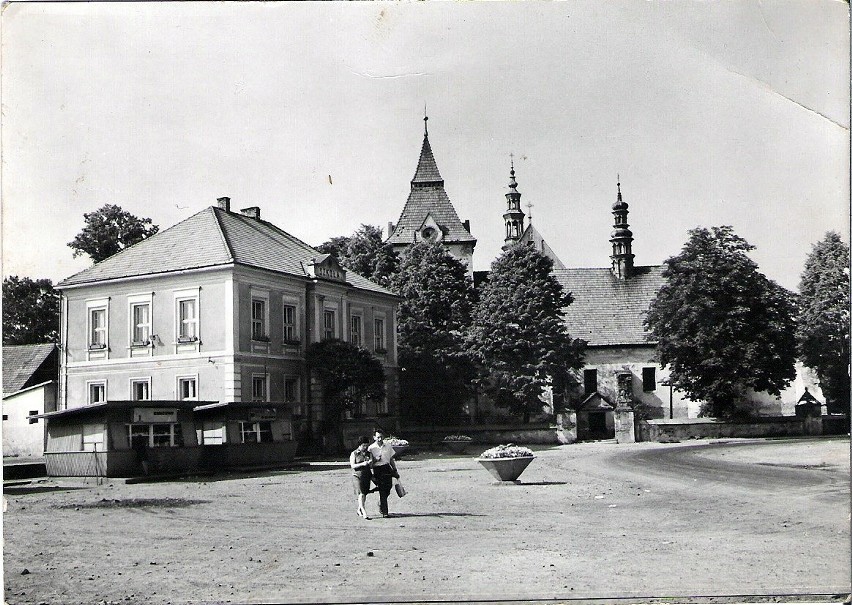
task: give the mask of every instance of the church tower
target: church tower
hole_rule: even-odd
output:
[[[612,207],[612,212],[614,216],[614,229],[611,235],[612,253],[611,258],[613,275],[619,279],[624,280],[628,279],[633,271],[634,254],[632,254],[632,247],[633,235],[627,222],[628,204],[623,201],[620,186],[620,176],[617,183],[618,190],[616,203]]]
[[[419,159],[415,174],[410,183],[411,187],[408,199],[396,224],[389,223],[387,242],[391,244],[396,252],[400,253],[409,246],[419,241],[432,242],[440,242],[452,255],[466,263],[472,275],[472,255],[477,240],[471,235],[469,221],[461,221],[444,188],[444,181],[438,169],[428,137],[428,117],[424,117],[424,136]]]
[[[517,191],[517,184],[515,176],[513,157],[511,161],[509,191],[505,194],[507,202],[507,209],[503,216],[506,230],[503,248],[501,249],[505,250],[515,243],[519,242],[524,232],[524,213],[520,207],[521,193]]]

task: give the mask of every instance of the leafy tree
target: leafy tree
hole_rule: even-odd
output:
[[[816,243],[806,261],[799,287],[800,291],[797,342],[801,361],[815,370],[830,411],[835,412],[849,411],[850,381],[848,372],[850,355],[849,343],[850,325],[849,299],[850,285],[849,268],[850,256],[849,249],[836,232],[828,232],[822,241]]]
[[[541,397],[547,386],[567,384],[570,371],[581,367],[584,342],[570,337],[564,322],[565,308],[574,300],[552,275],[552,260],[542,255],[532,246],[517,244],[507,249],[492,265],[488,282],[482,287],[469,336],[469,349],[482,366],[484,391],[497,405],[509,408],[511,412],[523,416],[524,422],[528,422],[532,413],[539,411],[542,405]]]
[[[107,204],[93,212],[83,214],[85,226],[68,245],[74,250],[73,257],[87,254],[96,263],[101,261],[157,233],[160,228],[148,218],[141,219],[123,210],[117,205]]]
[[[335,255],[340,263],[347,268],[383,286],[388,286],[391,277],[398,268],[399,260],[391,245],[384,242],[381,228],[374,226],[364,224],[351,236],[337,236],[321,244],[316,248],[321,252]]]
[[[657,340],[660,363],[670,367],[670,380],[673,387],[682,391],[692,400],[702,402],[700,415],[731,419],[749,410],[741,404],[748,388],[776,395],[795,377],[795,301],[791,293],[760,273],[756,264],[746,254],[755,247],[733,232],[730,226],[692,229],[680,254],[666,260],[663,276],[667,280],[650,307],[644,323],[651,336]]]
[[[35,344],[49,342],[58,342],[59,330],[60,294],[53,287],[51,280],[47,279],[33,280],[27,277],[10,276],[3,280],[2,294],[3,300],[3,344]]]
[[[385,397],[385,376],[381,362],[367,350],[337,339],[331,339],[313,343],[306,348],[306,362],[313,376],[317,378],[321,385],[325,410],[325,418],[326,432],[335,438],[338,446],[342,448],[342,436],[339,431],[339,424],[345,410],[354,410],[358,403],[366,401],[379,401]]]
[[[401,258],[399,270],[390,281],[390,288],[402,297],[398,313],[398,340],[401,400],[406,404],[405,414],[421,422],[436,423],[456,421],[465,403],[472,395],[471,382],[475,375],[473,364],[466,351],[465,334],[470,325],[473,302],[473,289],[466,265],[454,257],[440,244],[420,242],[406,249]]]

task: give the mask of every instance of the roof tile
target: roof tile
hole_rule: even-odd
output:
[[[626,280],[617,279],[608,268],[576,268],[556,270],[552,273],[567,292],[573,293],[574,301],[566,310],[565,322],[572,337],[583,339],[593,346],[651,344],[643,325],[644,318],[650,304],[665,281],[662,275],[663,265],[634,267],[634,274]]]
[[[27,387],[31,379],[55,350],[56,346],[50,342],[45,344],[19,345],[3,345],[2,353],[3,394],[8,395],[19,391]]]
[[[307,278],[305,264],[313,258],[322,256],[317,250],[269,222],[240,214],[232,213],[216,207],[210,207],[95,265],[60,282],[60,287],[134,276],[144,276],[234,263]],[[347,283],[357,288],[387,294],[392,292],[353,272],[347,271]]]

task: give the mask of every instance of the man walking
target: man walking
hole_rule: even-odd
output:
[[[380,430],[376,430],[374,434],[374,443],[370,445],[369,451],[373,458],[373,474],[380,496],[380,510],[382,517],[389,518],[388,505],[388,497],[392,487],[392,481],[394,477],[399,478],[394,459],[395,453],[393,447],[384,442],[384,433]]]

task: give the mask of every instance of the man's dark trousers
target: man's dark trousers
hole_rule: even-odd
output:
[[[377,466],[373,468],[374,477],[377,485],[380,497],[380,512],[384,515],[388,515],[388,497],[392,488],[392,483],[394,472],[389,463],[388,465]]]

